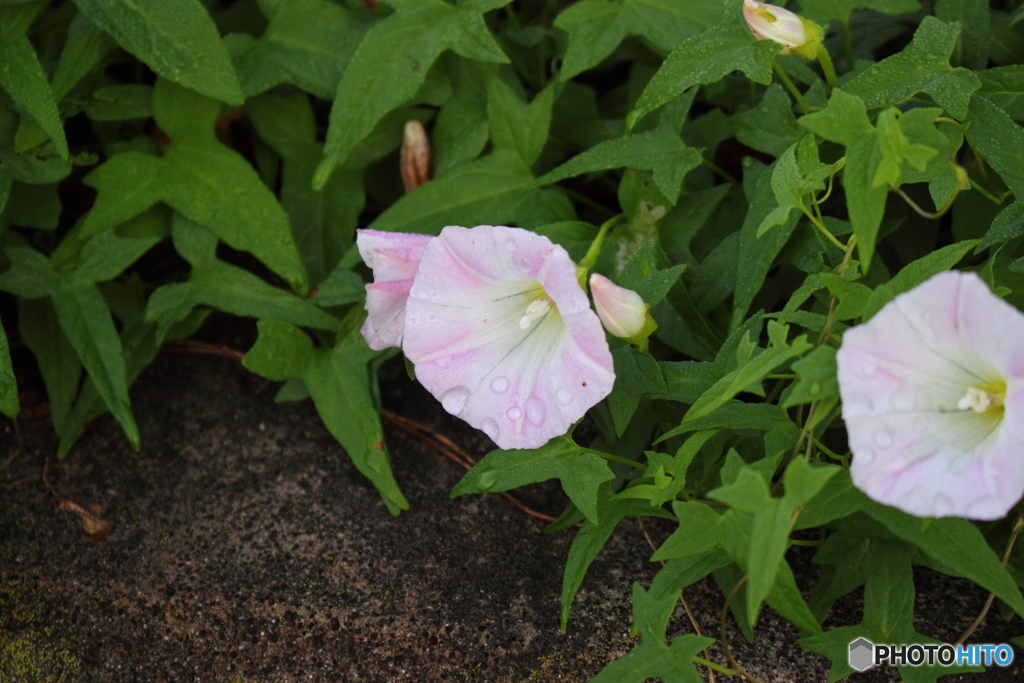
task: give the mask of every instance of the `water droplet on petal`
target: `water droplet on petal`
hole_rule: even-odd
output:
[[[877,367],[869,361],[864,361],[857,364],[855,368],[855,371],[857,375],[863,378],[870,378],[875,374]]]
[[[536,396],[532,396],[527,400],[526,409],[527,420],[532,424],[540,426],[543,423],[546,417],[547,408],[543,401]]]
[[[854,454],[854,458],[862,465],[869,464],[873,459],[875,454],[872,449],[865,447],[860,447]]]
[[[490,389],[495,393],[500,394],[505,392],[509,386],[509,382],[507,378],[503,376],[500,376],[493,379],[490,383]]]
[[[449,413],[453,415],[458,415],[465,405],[472,391],[466,386],[460,385],[447,390],[441,397],[441,402],[444,409]]]
[[[435,322],[437,319],[437,315],[433,313],[430,313],[427,318],[429,322]]]
[[[483,432],[494,441],[497,441],[500,431],[498,424],[493,418],[485,418],[480,425]],[[492,485],[496,475],[491,479],[491,483],[488,485],[488,489]],[[481,484],[487,475],[486,474],[481,477]]]
[[[513,406],[508,410],[506,414],[509,419],[514,420],[518,420],[522,415],[522,411],[517,407]]]
[[[564,387],[556,390],[556,397],[558,401],[561,405],[566,405],[570,403],[572,399],[572,392]]]
[[[893,442],[893,435],[891,430],[887,427],[883,427],[875,434],[874,439],[875,444],[884,448],[890,446]]]
[[[434,362],[435,365],[440,368],[446,368],[450,366],[452,362],[452,356],[444,356],[437,358]]]

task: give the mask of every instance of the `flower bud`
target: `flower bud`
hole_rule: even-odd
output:
[[[410,191],[430,180],[429,170],[431,158],[430,145],[422,125],[418,120],[411,120],[406,123],[404,131],[404,139],[401,151],[401,157],[400,168],[406,192]]]
[[[762,40],[771,40],[784,46],[780,54],[787,54],[792,51],[809,59],[815,58],[824,35],[820,26],[784,8],[754,0],[744,0],[744,18],[757,39]]]
[[[636,292],[616,285],[607,278],[597,273],[592,273],[589,281],[598,315],[607,331],[614,336],[626,339],[645,348],[647,337],[658,327],[648,313],[648,306]]]

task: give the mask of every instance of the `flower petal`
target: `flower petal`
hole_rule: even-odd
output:
[[[424,249],[434,236],[369,230],[357,230],[357,248],[365,263],[373,270],[374,283],[367,286],[366,307],[369,317],[361,329],[364,338],[373,350],[401,346],[404,331],[405,303]]]
[[[1000,433],[998,416],[979,415],[967,410],[950,413],[922,411],[863,416],[846,419],[853,456],[851,471],[854,484],[874,500],[922,517],[967,516],[977,519],[991,519],[1003,516],[1024,490],[1024,478],[1014,493],[1008,493],[1006,483],[1002,479],[1006,449]]]
[[[886,304],[868,323],[847,330],[837,356],[840,391],[853,459],[850,471],[855,484],[873,499],[919,516],[961,516],[976,519],[996,519],[1005,515],[1024,493],[1024,471],[1019,454],[1024,450],[1024,360],[1020,340],[1024,338],[1024,315],[997,297],[974,273],[944,272]],[[1003,405],[978,413],[957,406],[971,388],[991,391],[1004,386]]]
[[[614,379],[611,356],[601,326],[576,278],[575,267],[565,251],[545,238],[518,228],[480,226],[470,229],[447,226],[425,251],[407,303],[404,352],[416,366],[417,377],[447,410],[487,433],[501,448],[534,448],[563,433],[591,407],[610,392]],[[530,304],[547,296],[553,303],[551,310],[523,328],[520,324]]]
[[[844,335],[837,361],[844,420],[863,415],[879,415],[891,412],[924,410],[953,411],[969,386],[981,386],[999,376],[993,366],[985,361],[959,333],[961,309],[958,298],[960,274],[951,272],[938,275],[886,305],[866,324],[851,328]]]

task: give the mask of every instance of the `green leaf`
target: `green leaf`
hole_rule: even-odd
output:
[[[243,92],[247,98],[261,93],[283,83],[290,83],[323,99],[331,99],[335,93],[344,68],[363,36],[368,24],[357,20],[350,10],[325,0],[295,0],[272,5],[265,3],[262,8],[268,15],[269,23],[264,33],[256,41],[244,34],[232,34],[226,41]]]
[[[759,105],[735,116],[736,130],[736,138],[742,143],[756,150],[778,157],[797,142],[804,134],[792,112],[792,101],[781,85],[773,84],[767,88]]]
[[[1001,177],[1015,197],[1019,199],[1024,197],[1024,130],[1003,111],[983,96],[976,95],[972,98],[966,121],[970,127],[970,137],[972,142],[983,157]]]
[[[828,140],[850,147],[866,136],[874,134],[875,130],[867,115],[867,106],[862,98],[834,88],[826,107],[821,111],[805,115],[798,120],[798,124]]]
[[[12,364],[7,337],[2,325],[0,325],[0,411],[9,417],[16,417],[20,411],[20,406],[18,398],[18,387]]]
[[[507,84],[493,71],[487,82],[487,116],[492,141],[496,150],[506,149],[517,153],[527,167],[531,166],[540,154],[547,139],[554,96],[554,88],[550,85],[543,90],[528,104],[521,101]]]
[[[730,329],[736,329],[744,319],[750,306],[763,284],[769,270],[795,229],[799,216],[786,209],[786,217],[779,225],[765,234],[759,236],[760,228],[775,209],[777,202],[773,189],[774,173],[763,172],[758,179],[755,190],[740,231],[739,257],[736,263],[736,285]]]
[[[615,375],[615,386],[608,398],[608,402],[616,434],[621,437],[630,423],[642,397],[646,394],[664,393],[667,388],[656,360],[648,353],[639,351],[632,346],[621,346],[612,352]]]
[[[663,123],[656,130],[601,142],[571,159],[538,179],[538,184],[547,184],[593,171],[624,167],[653,171],[655,183],[665,198],[674,203],[678,197],[686,174],[703,163],[701,151],[687,146],[669,125]]]
[[[68,159],[68,146],[52,89],[34,49],[26,36],[26,32],[43,3],[27,3],[13,6],[0,6],[0,65],[0,85],[42,128],[54,143],[58,153],[62,158]]]
[[[490,452],[473,467],[454,488],[451,493],[452,498],[471,493],[499,492],[554,478],[560,479],[563,489],[570,499],[591,523],[598,524],[597,497],[600,484],[613,479],[614,475],[603,458],[595,451],[578,446],[567,434],[553,439],[538,449],[495,450]]]
[[[118,46],[113,38],[94,24],[85,14],[77,12],[68,27],[67,39],[52,77],[51,85],[55,98],[58,102],[68,94],[74,86],[97,67]]]
[[[832,20],[838,20],[844,24],[848,24],[853,10],[860,8],[868,8],[888,14],[898,14],[914,12],[920,9],[919,0],[801,0],[800,5],[801,15],[818,23],[826,25]]]
[[[55,432],[59,437],[65,433],[65,425],[79,387],[82,365],[78,355],[62,330],[52,303],[48,298],[44,299],[18,298],[19,332],[26,345],[36,358],[47,392]]]
[[[864,618],[860,625],[835,628],[824,633],[803,638],[799,642],[804,649],[826,656],[833,662],[828,680],[833,682],[855,671],[848,664],[849,643],[862,636],[875,643],[941,643],[918,632],[914,629],[913,618],[915,593],[909,548],[906,544],[896,541],[875,540],[869,545],[870,559],[865,562],[871,568],[866,578],[864,594]],[[952,666],[948,667],[934,666],[898,666],[900,676],[908,683],[935,683],[939,676],[965,671],[982,671],[981,667]]]
[[[143,319],[144,299],[143,285],[136,276],[124,283],[112,282],[101,286],[101,291],[114,314],[122,322],[121,341],[126,369],[126,380],[129,387],[160,351],[154,336],[155,325],[145,323]],[[81,390],[64,424],[60,437],[57,454],[58,459],[65,458],[85,430],[85,424],[109,411],[91,379],[87,376]],[[197,329],[210,311],[196,311],[186,320],[170,329],[167,337],[175,339],[190,336]]]
[[[825,180],[835,172],[833,167],[820,163],[814,136],[804,135],[800,141],[794,144],[782,154],[773,167],[771,178],[771,188],[778,206],[767,215],[758,226],[757,237],[759,238],[770,229],[778,225],[786,224],[793,210],[796,209],[806,213],[817,192],[825,190]],[[755,190],[755,202],[757,197]]]
[[[976,94],[983,97],[1016,121],[1024,120],[1024,65],[1016,64],[975,72],[981,82],[981,87]]]
[[[51,296],[61,327],[74,347],[101,397],[121,425],[132,447],[139,449],[140,437],[130,406],[125,364],[120,339],[108,308],[97,288],[93,285],[67,282],[65,278],[55,287]]]
[[[90,98],[81,100],[80,103],[89,118],[95,121],[118,121],[149,118],[152,114],[151,104],[152,88],[148,86],[137,84],[126,84],[95,89]]]
[[[685,268],[684,264],[662,268],[658,268],[659,261],[665,259],[664,255],[659,255],[655,240],[648,239],[643,241],[627,262],[615,282],[620,286],[637,292],[648,306],[655,306],[663,300],[679,279]]]
[[[431,137],[435,178],[439,177],[460,163],[477,158],[487,143],[490,135],[487,117],[488,100],[487,91],[487,67],[483,63],[475,62],[450,54],[442,55],[441,63],[452,83],[454,94],[441,107],[435,122]]]
[[[1024,202],[1016,201],[1001,210],[985,233],[983,238],[975,249],[976,254],[991,246],[1024,235]]]
[[[806,335],[797,336],[791,345],[786,342],[789,327],[769,320],[768,327],[771,343],[769,348],[744,363],[717,382],[694,403],[684,416],[682,423],[686,424],[711,413],[739,393],[758,383],[776,367],[786,361],[811,349],[812,345],[806,341]]]
[[[709,645],[713,643],[714,639],[687,634],[674,638],[669,646],[665,641],[665,632],[668,620],[673,612],[681,590],[666,590],[663,595],[655,594],[653,585],[650,593],[644,590],[639,583],[633,583],[633,617],[634,629],[642,635],[643,641],[626,655],[608,665],[595,677],[591,679],[591,683],[640,683],[652,677],[675,683],[702,683],[703,679],[696,671],[692,658]]]
[[[382,427],[374,404],[370,372],[366,364],[378,354],[367,347],[359,331],[358,319],[351,315],[342,328],[349,330],[330,348],[314,348],[309,338],[297,328],[281,321],[261,320],[258,325],[259,339],[241,361],[246,368],[272,380],[302,379],[327,429],[341,444],[358,470],[372,482],[381,494],[390,512],[395,515],[409,506],[392,474],[388,457],[384,448]]]
[[[436,234],[446,225],[507,224],[516,220],[520,204],[536,196],[535,181],[517,154],[506,150],[500,150],[481,158],[461,164],[441,177],[424,184],[405,195],[383,213],[370,225],[369,229],[428,234]]]
[[[308,280],[291,233],[287,217],[271,191],[264,185],[246,160],[217,141],[213,129],[219,106],[216,102],[160,78],[154,88],[153,109],[158,124],[172,138],[161,159],[137,152],[124,152],[115,155],[84,178],[87,184],[97,189],[98,196],[82,227],[83,235],[92,235],[115,226],[144,211],[159,201],[164,201],[188,219],[211,229],[225,242],[234,248],[249,251],[282,277],[298,292],[304,294],[308,288]]]
[[[261,136],[282,158],[280,202],[288,216],[292,234],[312,285],[317,285],[331,272],[353,240],[357,221],[365,203],[361,169],[339,168],[333,173],[322,191],[313,191],[312,174],[322,155],[323,145],[316,141],[316,125],[308,96],[301,92],[278,89],[249,99],[246,104],[246,113]]]
[[[818,275],[831,294],[837,298],[839,303],[834,312],[833,319],[839,321],[854,319],[862,316],[864,309],[873,293],[870,288],[860,283],[848,281],[833,273],[823,272]]]
[[[337,306],[364,301],[365,296],[365,286],[358,274],[339,265],[320,285],[313,300],[316,305],[323,307]]]
[[[693,85],[715,83],[733,71],[741,71],[753,81],[765,85],[770,84],[772,75],[772,59],[782,46],[778,43],[753,39],[745,22],[727,21],[685,41],[672,51],[649,82],[634,108],[627,117],[626,126],[628,131],[645,116],[682,93]],[[736,12],[736,20],[741,13]]]
[[[160,76],[217,100],[240,106],[245,99],[234,72],[227,51],[211,18],[202,5],[195,0],[75,0],[79,9],[97,25],[116,39],[123,48],[136,56]]]
[[[49,260],[30,248],[12,246],[6,250],[13,267],[0,276],[0,287],[27,298],[51,297],[61,330],[77,353],[104,402],[119,422],[133,447],[139,448],[139,435],[130,406],[125,366],[120,340],[108,307],[94,283],[114,277],[162,238],[162,234],[122,237],[112,232],[85,239],[76,228],[70,232]],[[42,356],[41,365],[50,366],[48,384],[69,380],[71,373],[68,363],[63,360],[64,345],[59,339],[45,340],[40,336],[52,333],[52,325],[47,325],[46,311],[39,311],[32,345],[39,349]],[[64,417],[61,413],[69,409],[78,377],[71,386],[54,393],[60,397],[54,413],[56,430],[62,430]]]
[[[716,0],[692,0],[686,3],[677,3],[670,0],[625,0],[621,3],[607,0],[584,0],[566,8],[555,20],[554,26],[569,33],[569,39],[559,78],[565,81],[598,64],[611,54],[627,36],[642,36],[664,51],[670,50],[682,41],[695,35],[721,20],[724,5]]]
[[[782,404],[787,409],[793,406],[819,401],[832,396],[837,396],[839,391],[835,358],[837,349],[829,346],[819,346],[803,358],[793,363],[792,368],[797,374],[799,378]]]
[[[878,138],[882,157],[871,185],[878,187],[888,185],[898,188],[902,182],[902,174],[904,161],[922,173],[932,158],[938,154],[937,149],[923,145],[909,143],[901,127],[903,116],[900,110],[894,107],[880,112],[877,121]]]
[[[875,187],[874,180],[882,159],[882,154],[877,135],[871,135],[862,138],[847,148],[847,159],[843,173],[843,183],[846,194],[847,209],[857,242],[857,252],[862,265],[862,271],[867,271],[873,256],[878,232],[884,212],[888,190],[886,186]]]
[[[564,569],[561,595],[560,628],[565,632],[572,602],[585,576],[587,570],[623,518],[627,516],[656,516],[672,518],[667,512],[658,508],[653,508],[644,500],[612,499],[601,504],[600,522],[595,524],[589,520],[584,520],[571,545]]]
[[[273,287],[252,273],[219,260],[215,256],[217,238],[213,233],[177,215],[174,220],[173,235],[176,250],[193,265],[188,282],[165,285],[153,292],[146,308],[146,321],[159,321],[155,343],[160,344],[169,328],[187,317],[195,307],[202,305],[210,306],[235,315],[275,320],[335,332],[341,324],[339,320],[323,311],[315,305],[284,290]]]
[[[947,22],[957,22],[961,27],[961,34],[951,58],[951,63],[975,70],[984,69],[988,63],[992,40],[990,3],[986,0],[937,0],[935,7],[935,14],[938,19]]]
[[[926,92],[955,118],[961,120],[966,116],[971,94],[981,86],[980,80],[967,69],[950,67],[949,59],[955,48],[960,29],[958,24],[948,24],[927,15],[915,33],[912,42],[903,50],[873,65],[842,87],[847,93],[861,97],[869,108],[887,107],[903,103],[919,92]]]
[[[867,497],[854,486],[847,470],[841,468],[805,506],[793,529],[815,528],[854,513],[860,509]]]
[[[876,288],[864,306],[862,314],[866,321],[887,303],[900,294],[912,289],[934,275],[950,269],[978,244],[979,240],[967,240],[943,247],[907,265],[888,282]]]
[[[928,525],[923,525],[921,520],[894,508],[869,501],[864,503],[862,510],[898,537],[919,547],[923,552],[952,570],[994,593],[1018,613],[1024,616],[1024,597],[978,528],[966,519],[948,517],[929,520]]]
[[[324,156],[314,175],[314,188],[322,189],[334,168],[345,161],[356,144],[365,137],[385,114],[413,97],[424,82],[430,68],[442,51],[450,49],[467,58],[492,62],[508,61],[484,24],[482,13],[466,6],[452,6],[440,0],[418,0],[395,3],[397,11],[372,28],[361,42],[339,82],[331,113]]]

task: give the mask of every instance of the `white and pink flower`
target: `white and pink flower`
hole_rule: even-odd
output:
[[[874,500],[922,517],[958,516],[982,520],[1001,519],[1024,495],[1024,315],[995,295],[976,274],[951,271],[937,275],[886,305],[868,323],[847,330],[837,357],[839,386],[853,459],[850,473],[856,486]]]
[[[367,308],[372,325],[363,332],[370,346],[386,341],[392,346],[401,345],[407,358],[415,364],[417,378],[441,403],[446,410],[488,434],[501,448],[536,448],[567,431],[587,410],[610,393],[615,379],[610,351],[602,327],[577,279],[576,267],[563,248],[527,230],[498,226],[479,226],[469,229],[449,225],[435,238],[417,236],[426,240],[408,287],[404,284],[411,259],[400,268],[389,266],[386,273],[397,286],[378,281],[378,266],[370,262],[376,281],[368,287]],[[361,230],[358,234],[360,253],[377,260],[380,253],[390,253],[389,239],[401,250],[412,236]],[[370,296],[371,288],[384,284],[388,295]],[[408,298],[398,303],[403,288]],[[401,253],[411,257],[415,248]]]
[[[401,346],[404,327],[405,304],[424,249],[433,236],[406,233],[360,230],[357,234],[357,247],[363,260],[373,271],[374,282],[366,286],[367,294],[366,308],[369,314],[361,330],[369,346],[375,350]]]
[[[823,31],[820,26],[782,7],[753,0],[745,0],[743,8],[744,18],[755,37],[760,40],[770,40],[783,45],[782,54],[788,54],[791,50],[808,58],[814,58],[823,37]]]

